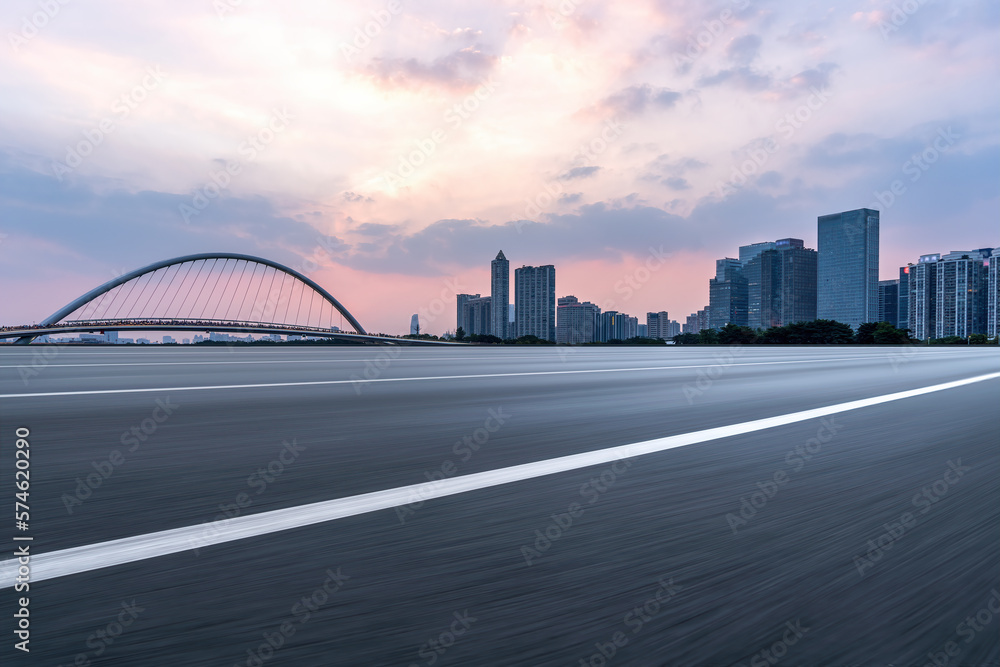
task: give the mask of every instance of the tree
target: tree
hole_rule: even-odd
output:
[[[718,343],[729,345],[736,344],[751,344],[757,342],[757,335],[754,330],[746,326],[738,326],[732,323],[728,323],[718,332]]]
[[[701,340],[698,334],[686,332],[677,335],[673,337],[675,344],[684,345],[699,344]]]
[[[455,341],[463,341],[465,337],[465,331],[463,327],[459,326],[456,330],[454,337]]]
[[[861,344],[871,344],[875,343],[874,334],[880,323],[872,322],[867,322],[859,325],[855,337],[855,342]]]
[[[718,334],[715,329],[703,329],[699,332],[700,344],[718,344],[719,341]]]
[[[900,344],[909,342],[909,329],[899,329],[887,322],[879,322],[872,335],[874,344]]]

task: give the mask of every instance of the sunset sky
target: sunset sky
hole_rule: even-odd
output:
[[[371,332],[404,333],[412,314],[444,299],[445,313],[422,327],[432,334],[455,328],[454,292],[489,293],[489,262],[501,248],[512,264],[555,264],[558,296],[570,294],[644,318],[646,310],[666,310],[678,321],[706,304],[715,258],[737,255],[739,245],[796,236],[815,248],[817,215],[868,206],[881,209],[881,275],[887,279],[920,254],[1000,245],[1000,3],[987,1],[862,0],[838,2],[620,0],[287,2],[245,0],[41,1],[6,0],[0,11],[0,325],[39,321],[84,292],[118,274],[164,258],[199,252],[244,252],[300,268],[335,295]],[[640,268],[661,252],[670,256],[648,275]]]

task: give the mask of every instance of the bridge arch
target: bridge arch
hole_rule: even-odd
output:
[[[52,326],[75,314],[73,321],[94,321],[109,322],[172,317],[187,321],[213,321],[253,322],[289,325],[302,324],[288,319],[293,302],[298,302],[293,319],[300,319],[303,303],[308,298],[308,326],[312,326],[312,312],[318,301],[320,322],[324,322],[325,308],[329,305],[331,318],[335,310],[360,334],[367,334],[355,317],[328,291],[300,272],[274,261],[250,255],[234,253],[200,253],[156,262],[114,278],[82,295],[45,319],[39,326]],[[231,295],[227,293],[238,269],[240,273]],[[283,304],[285,309],[279,317],[278,312]],[[141,290],[131,299],[137,287]],[[137,305],[144,295],[142,307]]]

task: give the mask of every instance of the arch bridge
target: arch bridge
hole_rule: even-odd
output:
[[[0,338],[17,338],[16,343],[25,344],[44,334],[115,331],[194,331],[302,335],[377,343],[408,342],[412,340],[369,335],[353,315],[329,292],[302,273],[274,261],[249,255],[232,253],[202,253],[156,262],[113,279],[91,290],[54,313],[39,324],[0,330]]]

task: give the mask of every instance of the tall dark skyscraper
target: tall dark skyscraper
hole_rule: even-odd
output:
[[[817,318],[831,319],[851,325],[855,329],[862,323],[876,321],[878,313],[879,228],[880,217],[878,211],[865,208],[818,217]]]
[[[729,323],[744,326],[748,324],[747,308],[748,298],[748,285],[747,280],[743,275],[742,268],[739,260],[732,258],[716,260],[716,277],[710,280],[709,328],[721,328]]]
[[[879,301],[877,321],[891,323],[894,327],[898,321],[899,305],[899,291],[900,283],[899,279],[887,280],[879,281]]]
[[[491,334],[505,340],[510,337],[508,317],[510,301],[509,296],[510,285],[509,280],[509,262],[501,250],[491,264],[491,293],[492,304],[491,311],[492,323]]]
[[[898,315],[897,322],[893,324],[901,329],[909,328],[909,286],[910,266],[899,268],[898,291]]]
[[[556,341],[556,308],[555,285],[555,269],[553,265],[535,266],[523,266],[515,271],[515,309],[516,337],[533,335],[540,339]]]
[[[802,239],[787,238],[772,242],[740,247],[740,257],[749,257],[742,270],[748,284],[748,325],[752,328],[767,328],[816,319],[816,292],[817,254],[815,250],[805,248]]]

